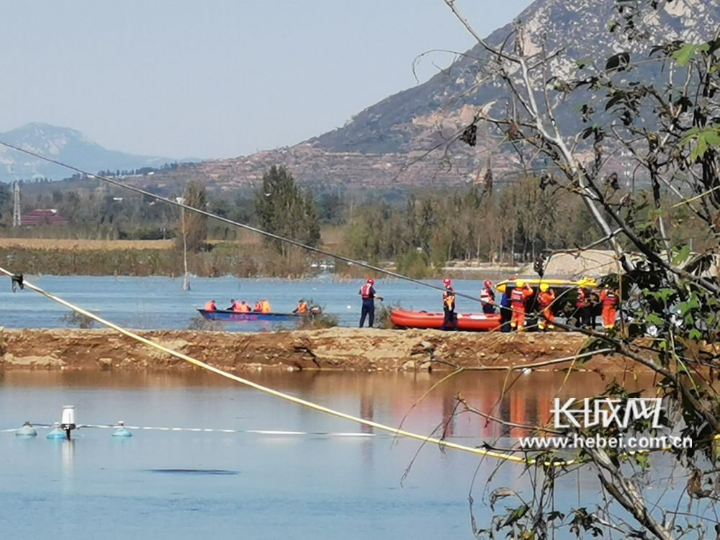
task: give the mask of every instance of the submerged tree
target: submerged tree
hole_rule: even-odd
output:
[[[178,249],[186,249],[190,252],[197,252],[206,248],[208,231],[207,220],[207,216],[193,212],[183,212],[181,214],[180,233],[176,238],[176,245]],[[203,210],[207,210],[207,197],[205,185],[199,181],[195,180],[191,180],[187,186],[184,195],[184,203],[188,206]]]
[[[526,470],[530,494],[501,487],[488,493],[493,516],[489,523],[475,524],[478,537],[549,538],[562,527],[579,537],[587,535],[669,539],[691,536],[703,539],[720,533],[715,505],[720,495],[720,470],[716,462],[720,404],[714,385],[720,372],[720,354],[715,345],[720,334],[720,286],[715,265],[720,251],[720,179],[720,28],[707,41],[670,39],[651,44],[646,24],[661,15],[671,0],[614,0],[616,19],[609,21],[608,32],[622,35],[627,49],[605,58],[571,61],[561,48],[551,49],[546,41],[531,48],[521,22],[497,47],[480,37],[461,14],[454,0],[443,0],[478,42],[484,58],[481,62],[484,76],[503,84],[509,96],[504,103],[479,110],[465,133],[475,133],[482,124],[512,143],[523,164],[542,159],[549,167],[539,186],[562,189],[581,199],[601,233],[591,245],[606,244],[614,251],[625,272],[616,277],[626,300],[623,311],[624,330],[601,334],[589,330],[586,351],[602,348],[657,374],[656,394],[663,399],[662,427],[654,428],[645,420],[610,429],[588,426],[558,429],[554,433],[611,436],[641,433],[681,435],[693,439],[693,448],[674,447],[663,453],[629,453],[621,448],[586,448],[571,456],[553,451],[531,454],[519,447],[510,451],[529,455]],[[554,491],[576,471],[599,479],[602,502],[591,507],[560,507]],[[662,464],[668,462],[686,488],[651,496]],[[706,250],[694,253],[690,239],[673,233],[684,226],[683,216],[691,215],[702,227],[694,233],[704,239]],[[618,180],[626,164],[622,160],[631,160],[633,176],[649,188],[627,190]],[[577,122],[560,121],[559,111],[570,98],[580,99]],[[623,400],[636,395],[617,382],[596,400]],[[637,57],[629,51],[636,42],[648,53]],[[663,196],[674,198],[674,212],[662,204]],[[526,426],[541,434],[555,428]],[[656,64],[663,69],[647,71],[646,64]],[[501,500],[508,505],[503,513],[496,504]],[[465,410],[476,412],[471,405],[464,403]],[[455,138],[468,143],[469,135]]]
[[[255,210],[261,228],[269,232],[312,246],[317,246],[320,240],[320,228],[319,221],[312,192],[300,189],[296,184],[291,174],[283,167],[272,166],[264,175],[262,187],[256,192],[255,201]],[[287,254],[288,245],[282,241],[266,237],[265,242],[272,246],[280,253]]]

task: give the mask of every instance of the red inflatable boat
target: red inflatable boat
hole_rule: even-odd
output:
[[[444,313],[437,313],[419,312],[400,310],[393,310],[391,313],[391,320],[394,326],[401,328],[436,329],[441,329],[443,324],[444,317]],[[486,315],[487,314],[457,314],[458,329],[466,331],[490,331],[499,329],[501,325],[501,319],[499,314]]]

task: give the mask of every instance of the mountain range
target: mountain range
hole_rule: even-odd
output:
[[[204,178],[209,184],[225,189],[255,185],[270,165],[285,165],[299,181],[323,187],[386,188],[423,185],[444,185],[478,181],[491,154],[496,182],[513,176],[519,169],[518,157],[507,145],[503,147],[485,131],[479,131],[476,149],[460,144],[447,148],[446,141],[471,122],[479,107],[508,108],[508,92],[500,83],[485,76],[482,69],[488,58],[479,45],[459,56],[453,64],[424,83],[391,96],[358,113],[342,127],[290,147],[231,159],[187,165],[165,175],[164,183],[181,182],[191,176]],[[550,51],[562,48],[565,53],[552,62],[553,74],[561,77],[569,74],[579,60],[602,60],[623,51],[630,52],[634,60],[647,58],[653,45],[675,39],[694,42],[710,39],[720,24],[720,3],[703,0],[672,0],[656,11],[648,10],[641,23],[647,39],[629,41],[622,32],[610,32],[609,27],[618,17],[614,0],[537,0],[517,17],[524,27],[524,46],[526,51],[539,52],[544,42]],[[573,95],[558,107],[557,114],[560,123],[566,127],[577,127],[580,121],[577,109],[586,96]],[[637,75],[648,81],[663,76],[661,62],[640,64]],[[510,23],[486,37],[490,45],[500,45],[514,29]],[[458,32],[466,31],[458,22]]]
[[[106,149],[91,140],[77,130],[40,123],[30,123],[21,127],[0,134],[0,141],[2,141],[69,164],[90,172],[125,170],[134,170],[146,167],[158,168],[175,160],[169,158],[135,155]],[[55,180],[70,177],[72,172],[65,168],[21,153],[0,145],[0,181],[5,182],[43,178]]]
[[[470,122],[480,107],[507,107],[507,91],[496,81],[485,77],[481,69],[488,59],[479,45],[457,57],[453,64],[424,83],[389,97],[355,115],[342,127],[292,146],[236,158],[187,164],[132,181],[169,187],[182,185],[190,178],[203,178],[210,186],[227,190],[254,186],[271,165],[284,165],[300,182],[321,187],[384,188],[424,185],[445,185],[476,181],[491,154],[493,171],[500,180],[518,169],[518,157],[484,131],[479,131],[477,148],[457,145],[447,148],[446,141]],[[617,17],[614,0],[537,0],[517,17],[523,24],[525,50],[539,51],[544,41],[550,51],[560,47],[566,52],[553,62],[554,75],[566,76],[580,59],[603,59],[622,51],[629,51],[635,59],[646,58],[653,44],[674,39],[696,42],[709,39],[720,24],[720,3],[703,0],[673,0],[656,12],[648,10],[642,25],[649,39],[629,42],[621,32],[609,32],[609,26]],[[125,168],[102,159],[140,158],[107,151],[71,131],[75,136],[48,143],[46,151],[51,153],[59,147],[68,161],[80,140],[85,142],[85,147],[94,151],[94,167],[105,169]],[[558,110],[559,122],[566,126],[579,121],[577,110],[581,96],[571,96]],[[493,45],[501,44],[514,29],[511,23],[492,33],[486,40]],[[647,63],[640,67],[643,78],[661,77],[660,63]],[[157,165],[163,158],[141,158]],[[28,166],[42,174],[39,163]],[[84,163],[84,157],[77,153],[78,163]],[[4,163],[4,155],[0,152],[0,163]],[[465,31],[458,22],[458,32]]]

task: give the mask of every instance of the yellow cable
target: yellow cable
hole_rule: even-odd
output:
[[[438,445],[441,447],[450,448],[497,459],[530,465],[534,465],[537,460],[515,456],[511,454],[467,446],[419,434],[396,428],[334,410],[270,388],[222,370],[189,356],[152,341],[83,309],[32,284],[25,280],[24,286],[68,308],[139,342],[194,365],[267,394],[292,402],[317,411],[400,436]],[[548,461],[547,464],[560,465],[570,465],[575,461],[552,462]],[[11,277],[15,275],[0,266],[0,272]]]
[[[520,457],[507,453],[467,446],[403,430],[351,415],[313,403],[259,384],[220,369],[184,354],[152,341],[73,304],[42,289],[25,280],[24,286],[66,307],[139,342],[194,365],[267,394],[295,403],[314,410],[396,435],[421,441],[421,442],[434,444],[440,447],[455,449],[473,454],[526,465],[538,465],[538,460]],[[547,460],[542,462],[543,466],[563,467],[581,463],[577,460]],[[641,450],[625,453],[630,456],[650,452]],[[15,275],[0,266],[0,272],[10,277]],[[720,440],[720,434],[714,436],[714,440]],[[663,452],[670,449],[664,447]]]

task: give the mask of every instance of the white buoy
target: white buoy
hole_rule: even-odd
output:
[[[77,428],[74,405],[67,405],[63,407],[61,418],[60,428],[65,431],[66,437],[69,440],[71,437],[71,431]]]
[[[347,307],[348,310],[351,310],[352,308],[351,304],[350,306],[349,304]]]

